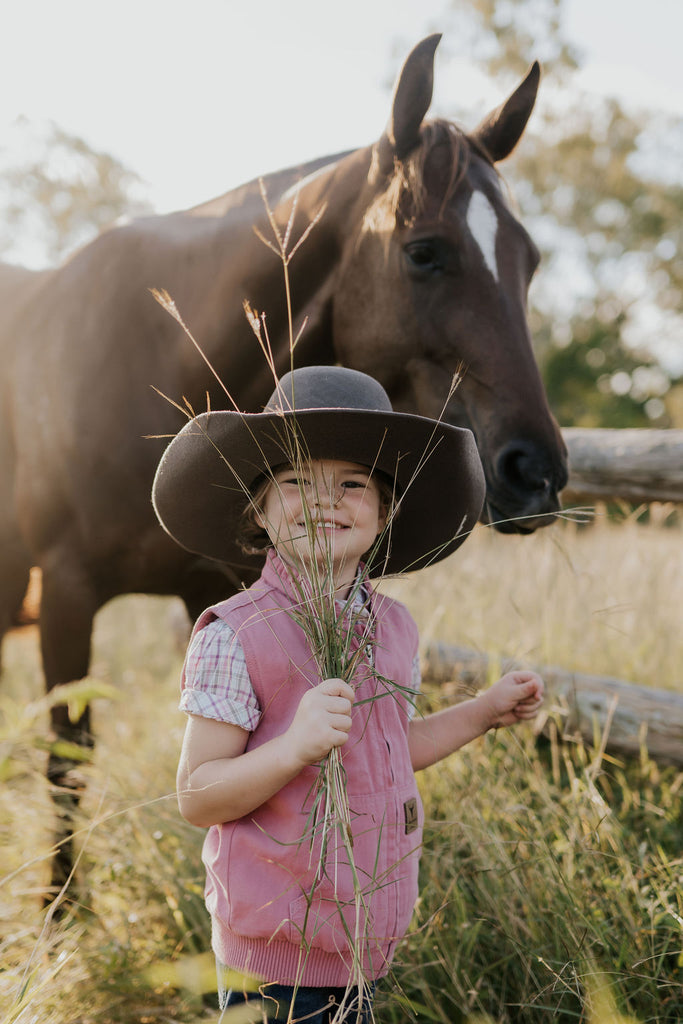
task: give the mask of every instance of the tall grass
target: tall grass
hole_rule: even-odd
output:
[[[604,510],[598,508],[594,524],[588,527],[565,522],[530,536],[506,536],[479,526],[455,557],[406,579],[388,582],[384,588],[407,604],[419,624],[422,641],[442,640],[540,665],[556,665],[579,672],[608,675],[658,688],[683,691],[680,618],[683,601],[683,547],[680,528],[664,506],[657,529],[640,522],[637,512],[609,521]]]
[[[395,971],[406,1000],[401,1003],[391,991],[377,1014],[382,1021],[406,1021],[411,1006],[417,1020],[459,1022],[477,1014],[502,1022],[601,1020],[590,1014],[590,994],[597,978],[608,987],[616,1006],[634,1013],[639,1021],[679,1021],[683,1015],[682,950],[681,774],[662,770],[646,760],[629,770],[604,760],[598,773],[589,753],[582,748],[560,751],[560,776],[553,778],[549,766],[554,760],[527,737],[490,737],[422,778],[429,827],[425,839],[421,894],[413,931],[398,956],[405,966]],[[634,792],[650,811],[638,822],[631,811]]]
[[[419,777],[427,818],[420,904],[392,975],[377,994],[376,1017],[384,1024],[407,1021],[610,1022],[683,1021],[683,772],[648,760],[627,764],[574,745],[553,751],[522,728],[484,737]],[[200,850],[203,832],[181,822],[172,791],[184,720],[177,707],[182,646],[172,640],[176,601],[127,596],[102,609],[95,627],[93,676],[118,688],[122,699],[95,702],[97,746],[79,822],[81,905],[65,920],[47,922],[40,895],[49,875],[52,811],[43,775],[48,718],[29,715],[26,704],[42,696],[36,634],[27,629],[6,640],[0,736],[4,782],[0,793],[0,834],[3,853],[0,888],[0,1022],[71,1024],[217,1020]],[[529,538],[501,537],[481,528],[445,565],[387,585],[410,605],[427,637],[629,679],[640,683],[680,689],[681,529],[599,521],[585,530],[564,523]],[[443,695],[430,692],[425,703],[438,703]]]

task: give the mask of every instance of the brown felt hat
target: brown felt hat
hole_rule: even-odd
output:
[[[368,569],[371,577],[420,569],[446,557],[464,541],[480,516],[485,494],[484,473],[471,431],[412,414],[394,412],[384,388],[370,376],[347,368],[328,366],[298,368],[282,378],[261,414],[222,410],[205,413],[191,420],[172,440],[161,459],[153,482],[152,501],[160,523],[174,540],[188,550],[239,568],[256,568],[263,559],[244,555],[236,540],[239,519],[248,503],[247,490],[271,468],[292,461],[292,452],[304,453],[304,457],[348,460],[380,471],[396,483],[397,510]]]

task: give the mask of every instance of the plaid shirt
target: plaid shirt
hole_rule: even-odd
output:
[[[260,719],[261,710],[253,690],[242,648],[233,630],[222,619],[215,619],[198,632],[193,639],[186,656],[185,671],[185,685],[181,695],[180,710],[199,716],[237,725],[248,731],[255,731]],[[412,667],[411,686],[415,693],[420,691],[421,679],[419,658],[416,654]],[[355,592],[353,610],[356,615],[363,612],[367,596],[361,588]],[[412,704],[409,710],[412,718]]]

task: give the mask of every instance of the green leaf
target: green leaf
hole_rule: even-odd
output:
[[[423,1004],[412,999],[408,999],[402,996],[398,996],[394,1001],[403,1006],[414,1014],[419,1020],[434,1021],[438,1024],[443,1024],[443,1015],[432,1010]]]
[[[40,703],[47,708],[63,705],[67,705],[70,722],[78,721],[90,703],[95,699],[121,700],[121,693],[112,685],[90,677],[86,677],[83,679],[54,687]]]
[[[213,953],[206,953],[183,957],[173,961],[158,962],[149,966],[143,973],[144,981],[153,986],[169,986],[176,989],[183,989],[201,995],[217,991],[216,961]],[[245,991],[257,991],[262,982],[259,978],[247,976],[242,972],[224,968],[221,975],[222,984],[227,989],[234,988]]]
[[[33,746],[37,749],[46,751],[54,756],[76,762],[89,763],[93,760],[93,752],[91,748],[82,746],[74,742],[63,740],[50,741],[38,736],[34,741]]]

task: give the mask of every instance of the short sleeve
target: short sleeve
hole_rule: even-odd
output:
[[[253,732],[260,720],[261,710],[251,683],[243,650],[232,628],[221,619],[215,619],[198,631],[192,639],[185,659],[184,680],[179,709],[188,713],[236,725]]]

